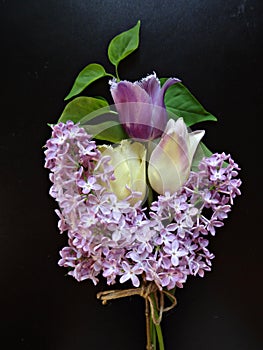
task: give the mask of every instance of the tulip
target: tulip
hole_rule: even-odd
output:
[[[98,147],[102,154],[102,156],[110,156],[110,160],[109,164],[114,168],[114,175],[115,179],[110,181],[108,190],[114,193],[118,199],[122,200],[130,196],[131,192],[140,192],[134,197],[128,200],[133,205],[140,200],[144,200],[146,193],[146,148],[140,142],[132,142],[129,140],[124,140],[116,147],[104,145]]]
[[[159,194],[165,194],[165,192],[174,193],[180,189],[187,180],[189,176],[194,154],[198,145],[204,134],[204,130],[189,133],[182,117],[175,121],[171,118],[168,122],[164,132],[159,142],[152,152],[149,160],[148,171],[148,176],[151,187]]]
[[[121,82],[112,81],[110,90],[119,115],[120,122],[129,136],[134,139],[146,141],[160,137],[164,129],[167,122],[167,114],[164,102],[164,96],[167,88],[181,80],[174,78],[169,78],[161,88],[160,82],[154,73],[139,81],[133,83],[128,81],[119,81]]]

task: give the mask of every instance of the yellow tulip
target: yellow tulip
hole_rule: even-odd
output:
[[[110,156],[110,160],[109,164],[113,166],[115,179],[111,181],[109,191],[113,192],[117,197],[118,199],[122,200],[126,198],[131,194],[130,190],[142,193],[139,197],[130,198],[129,202],[133,205],[140,200],[143,201],[146,194],[146,149],[143,144],[136,142],[132,142],[129,140],[122,140],[119,146],[114,147],[105,145],[98,147],[103,156]]]

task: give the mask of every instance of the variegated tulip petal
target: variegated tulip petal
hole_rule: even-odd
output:
[[[203,137],[205,133],[204,129],[199,131],[195,131],[189,134],[189,152],[191,159],[191,163],[196,151],[198,145]]]
[[[120,121],[128,135],[133,139],[146,141],[155,139],[161,136],[167,122],[167,113],[164,102],[164,95],[168,87],[180,80],[171,78],[166,81],[161,89],[159,78],[158,80],[155,73],[141,80],[133,83],[126,81],[119,81],[121,82],[112,81],[110,90],[119,115]]]
[[[174,84],[180,82],[180,80],[176,78],[170,78],[166,80],[166,81],[163,85],[158,96],[157,97],[154,102],[156,105],[164,107],[164,95],[167,89]]]
[[[171,193],[177,192],[187,180],[189,176],[193,155],[199,142],[204,134],[202,131],[189,134],[186,126],[182,118],[179,118],[176,122],[171,118],[168,122],[165,130],[160,141],[154,149],[150,157],[148,169],[148,176],[151,187],[159,194],[163,194],[167,191]]]

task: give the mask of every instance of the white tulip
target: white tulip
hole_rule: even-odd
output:
[[[189,177],[193,157],[197,147],[205,132],[202,130],[189,133],[182,117],[175,121],[172,119],[169,120],[160,141],[154,149],[149,159],[148,172],[148,176],[151,187],[159,194],[163,194],[166,192],[174,193],[179,190]]]

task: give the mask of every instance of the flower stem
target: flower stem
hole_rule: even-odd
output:
[[[157,335],[159,347],[159,350],[165,350],[164,345],[163,337],[162,332],[161,326],[159,325],[155,325],[155,327]]]
[[[150,328],[151,338],[152,346],[152,350],[157,350],[157,346],[156,331],[154,323],[152,319],[152,317],[150,317]]]
[[[151,318],[151,322],[153,325],[152,338],[154,332],[154,340],[153,345],[154,343],[154,350],[156,349],[156,333],[157,335],[158,342],[159,348],[159,350],[165,350],[164,346],[164,342],[163,338],[162,331],[160,324],[157,324],[153,322],[152,317]],[[155,295],[151,295],[150,297],[152,301],[154,306],[154,310],[155,318],[158,319],[158,311],[155,297],[153,296]]]
[[[156,335],[157,333],[158,342],[159,346],[159,350],[165,350],[161,327],[160,324],[154,324],[154,323],[150,314],[149,303],[148,299],[146,297],[145,302],[145,306],[146,326],[146,333],[147,337],[146,350],[157,350]],[[155,310],[156,314],[156,318],[158,315],[158,313],[156,309]]]
[[[146,335],[147,337],[146,350],[152,350],[152,343],[151,334],[150,317],[150,313],[149,302],[147,298],[145,298],[145,307],[146,325]]]

